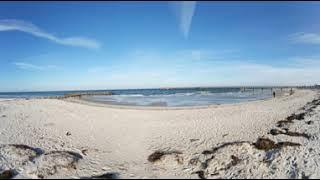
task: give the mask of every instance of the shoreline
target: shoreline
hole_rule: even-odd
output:
[[[159,106],[139,105],[123,105],[108,103],[86,99],[76,98],[69,98],[61,99],[68,102],[70,102],[77,103],[92,106],[103,107],[119,109],[123,109],[152,110],[177,110],[198,109],[204,109],[220,107],[228,106],[241,105],[256,102],[256,103],[275,100],[274,99],[276,98],[270,97],[268,98],[260,99],[237,102],[220,104],[200,105],[180,106]],[[285,93],[287,92],[283,92],[283,93],[277,96],[276,99],[287,98],[291,96]],[[298,93],[306,90],[296,90]]]
[[[204,178],[279,178],[283,177],[302,178],[302,172],[311,177],[320,177],[320,167],[314,165],[312,159],[315,154],[320,153],[319,129],[320,125],[320,108],[319,91],[298,90],[293,95],[279,97],[272,99],[220,105],[214,107],[186,109],[180,109],[176,111],[161,108],[161,110],[115,108],[56,99],[39,99],[4,101],[0,103],[0,155],[8,160],[1,162],[0,173],[13,167],[16,172],[15,178],[63,178],[99,177],[130,178]],[[290,169],[293,163],[299,163],[299,170]],[[33,161],[26,160],[21,154],[33,157]],[[277,167],[280,171],[273,172],[271,165]],[[308,166],[303,166],[303,160],[308,160]],[[295,177],[290,175],[291,171],[296,173]],[[317,169],[308,169],[309,165]],[[308,151],[312,147],[314,151]]]

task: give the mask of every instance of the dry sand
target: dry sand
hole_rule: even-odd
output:
[[[228,105],[217,105],[208,107],[180,109],[168,108],[120,108],[73,100],[40,99],[0,101],[0,176],[13,176],[17,178],[89,178],[93,177],[118,178],[240,178],[320,178],[320,172],[320,142],[319,138],[320,118],[320,101],[313,99],[319,99],[319,92],[307,90],[297,90],[292,96],[286,95],[272,99]],[[280,125],[279,120],[284,120]]]

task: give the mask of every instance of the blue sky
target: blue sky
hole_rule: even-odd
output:
[[[56,90],[100,89],[208,86],[274,85],[300,85],[320,83],[320,3],[316,2],[167,2],[54,2],[1,2],[0,7],[0,91],[31,91]]]

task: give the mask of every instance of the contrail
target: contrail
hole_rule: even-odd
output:
[[[189,34],[190,28],[192,23],[192,19],[195,12],[196,2],[197,1],[183,1],[181,2],[171,2],[171,6],[173,7],[173,10],[176,15],[177,16],[180,29],[184,37],[187,39]]]

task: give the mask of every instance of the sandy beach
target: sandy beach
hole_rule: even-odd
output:
[[[296,90],[294,94],[264,100],[240,103],[193,108],[171,108],[121,107],[104,105],[76,100],[40,99],[15,99],[0,101],[0,177],[29,178],[200,178],[320,178],[320,139],[320,92],[308,90]]]

